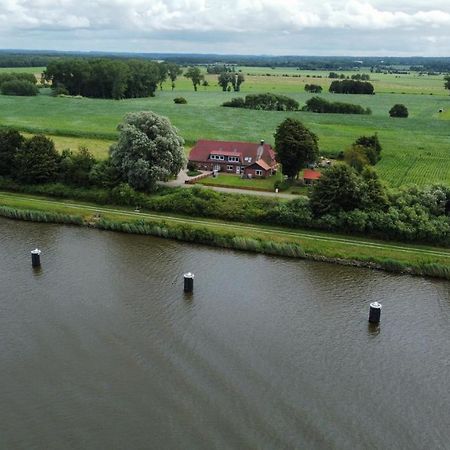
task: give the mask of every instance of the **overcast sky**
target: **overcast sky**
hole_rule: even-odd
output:
[[[214,0],[0,0],[0,48],[158,52],[218,53],[292,55],[391,55],[450,56],[450,0]]]

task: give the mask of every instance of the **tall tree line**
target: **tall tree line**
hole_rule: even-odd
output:
[[[95,59],[68,59],[64,58],[50,62],[43,74],[43,79],[52,84],[53,89],[65,89],[69,95],[81,95],[87,97],[121,99],[153,96],[158,86],[163,84],[169,74],[173,88],[178,72],[171,63],[169,71],[168,64],[138,59],[121,60],[101,58]]]

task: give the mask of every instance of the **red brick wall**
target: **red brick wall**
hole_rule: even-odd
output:
[[[262,169],[260,169],[262,171],[262,175],[256,175],[256,170],[258,170],[258,169],[250,168],[246,168],[245,171],[245,175],[251,175],[253,179],[254,178],[262,177],[266,177],[270,176],[270,172]]]

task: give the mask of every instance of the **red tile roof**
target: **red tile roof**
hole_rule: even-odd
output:
[[[199,140],[191,150],[189,156],[189,161],[200,162],[207,162],[209,157],[211,154],[228,156],[239,156],[242,164],[245,165],[249,165],[256,162],[258,154],[258,150],[261,145],[260,143],[224,141]],[[263,160],[269,167],[273,167],[276,163],[275,158],[275,154],[272,148],[269,144],[264,144],[263,147],[264,150],[259,159]]]
[[[253,164],[255,164],[259,166],[263,169],[267,171],[268,169],[269,171],[271,167],[264,161],[264,160],[260,159]]]
[[[304,179],[313,180],[319,179],[321,176],[321,172],[309,169],[305,169],[303,173],[303,177]]]

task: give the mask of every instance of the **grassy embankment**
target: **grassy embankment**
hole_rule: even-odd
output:
[[[311,231],[305,231],[269,226],[253,225],[154,213],[136,213],[126,208],[100,206],[83,202],[59,201],[39,197],[5,193],[0,193],[0,216],[46,222],[82,224],[101,228],[140,234],[146,234],[223,247],[279,255],[312,259],[377,268],[397,272],[434,276],[450,279],[450,250],[428,246],[415,246],[397,243],[391,243]]]

